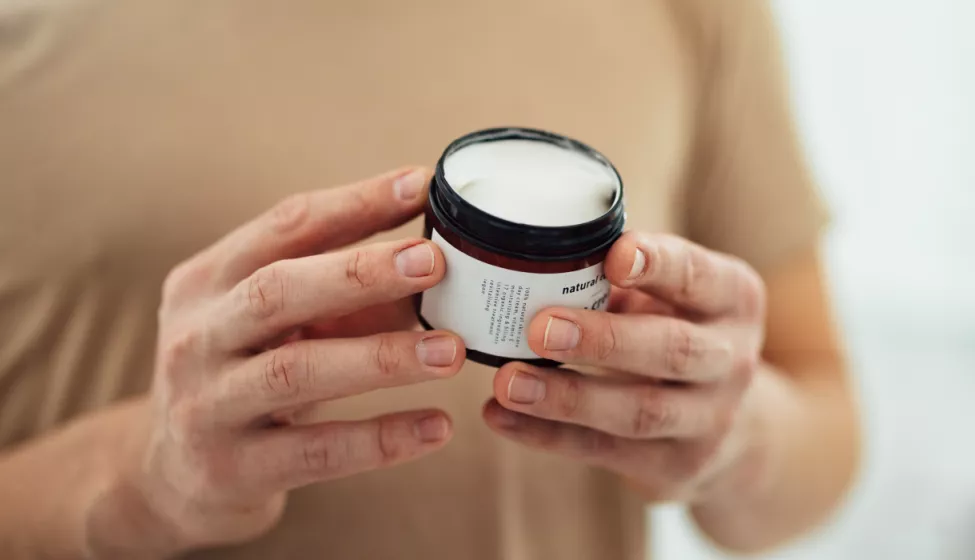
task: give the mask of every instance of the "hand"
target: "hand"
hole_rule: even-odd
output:
[[[764,335],[765,291],[759,275],[739,259],[716,253],[674,236],[627,233],[614,245],[605,263],[606,276],[614,286],[608,313],[557,308],[541,311],[531,322],[528,336],[531,348],[542,357],[593,369],[588,376],[563,369],[543,369],[512,362],[499,370],[494,381],[494,399],[485,406],[487,423],[501,434],[527,445],[571,457],[620,473],[638,485],[651,500],[705,501],[717,483],[734,479],[736,484],[759,476],[747,450],[756,448],[745,397],[758,363]]]
[[[323,253],[407,221],[422,209],[428,172],[391,173],[354,185],[293,196],[178,267],[167,278],[159,316],[160,330],[148,444],[133,482],[154,518],[166,525],[175,547],[183,549],[248,540],[271,528],[281,516],[287,489],[402,463],[441,448],[451,436],[451,424],[443,411],[429,410],[403,412],[363,421],[295,425],[289,422],[289,412],[307,405],[381,389],[448,377],[458,372],[466,354],[461,340],[447,332],[398,331],[353,338],[349,336],[395,328],[410,307],[406,297],[433,286],[443,277],[445,267],[441,251],[425,240],[407,240]]]

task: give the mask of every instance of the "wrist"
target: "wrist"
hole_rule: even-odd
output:
[[[717,478],[710,491],[691,507],[691,513],[698,527],[723,548],[750,553],[760,552],[779,545],[811,526],[826,511],[836,493],[823,483],[826,463],[821,462],[821,449],[836,450],[840,447],[822,439],[822,435],[830,430],[831,414],[836,411],[829,390],[801,382],[766,365],[756,375],[743,409],[746,422],[741,434],[743,449],[739,461]]]
[[[102,431],[112,435],[100,456],[102,462],[98,467],[100,475],[85,496],[83,511],[83,547],[86,557],[93,560],[154,560],[170,557],[183,549],[170,524],[153,506],[143,465],[145,450],[149,437],[149,400],[142,399],[117,407],[101,421],[113,423],[115,429]]]
[[[120,478],[96,497],[87,509],[85,517],[85,557],[94,560],[156,560],[171,557],[183,549],[174,532],[169,529],[168,524],[153,510],[141,489]]]
[[[775,422],[785,420],[783,403],[792,402],[788,396],[783,394],[787,389],[775,375],[763,367],[755,376],[752,386],[743,398],[738,418],[723,447],[723,457],[719,457],[716,470],[702,486],[691,506],[692,513],[701,523],[703,519],[723,519],[727,516],[736,517],[744,522],[742,513],[763,509],[762,505],[774,489],[779,460],[776,455],[783,447],[776,444]]]

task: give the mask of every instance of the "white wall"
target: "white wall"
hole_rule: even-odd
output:
[[[856,368],[868,438],[867,459],[861,483],[834,521],[804,541],[767,558],[850,560],[970,560],[975,558],[975,3],[970,0],[777,0],[777,6],[790,60],[798,115],[811,159],[837,219],[827,244],[831,279]],[[655,560],[696,560],[726,558],[699,541],[680,509],[661,509],[653,515]]]

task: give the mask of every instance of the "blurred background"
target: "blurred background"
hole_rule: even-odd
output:
[[[863,411],[866,449],[859,481],[839,511],[822,528],[789,547],[764,556],[761,560],[975,560],[975,0],[773,0],[784,38],[798,120],[815,173],[831,207],[834,220],[825,246],[829,273]],[[650,544],[654,560],[726,560],[730,558],[704,542],[679,506],[653,509]]]
[[[975,4],[969,0],[775,0],[786,45],[799,121],[813,165],[834,213],[827,251],[831,278],[862,401],[868,448],[860,483],[838,515],[823,529],[788,549],[766,556],[775,559],[975,560]],[[728,558],[703,543],[679,507],[654,510],[652,551],[662,560],[707,560]]]

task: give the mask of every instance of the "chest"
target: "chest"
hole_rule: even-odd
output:
[[[31,74],[7,86],[0,100],[0,160],[6,176],[0,216],[5,225],[0,244],[23,265],[16,268],[27,280],[81,270],[123,272],[134,281],[157,282],[168,268],[290,192],[334,186],[405,164],[433,164],[444,146],[455,137],[477,128],[511,124],[549,129],[579,138],[607,154],[619,168],[626,185],[631,225],[652,229],[674,229],[673,200],[683,169],[691,112],[688,71],[680,39],[660,3],[639,0],[496,2],[325,2],[294,0],[282,3],[178,0],[158,3],[102,2],[50,48],[57,51]]]

